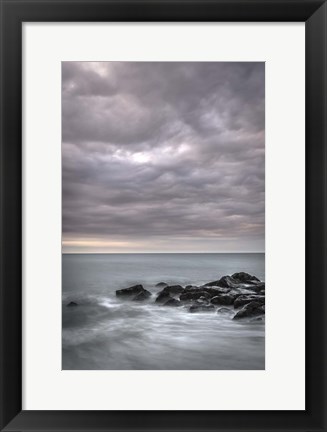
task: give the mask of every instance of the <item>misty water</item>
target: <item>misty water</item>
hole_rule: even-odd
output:
[[[63,281],[62,312],[62,369],[97,370],[145,370],[167,369],[174,370],[238,370],[265,369],[265,328],[264,321],[248,320],[233,321],[233,309],[228,313],[189,313],[187,308],[170,308],[154,304],[155,296],[145,302],[134,302],[115,297],[115,290],[139,283],[154,294],[161,290],[154,285],[159,282],[183,285],[192,284],[199,285],[239,271],[244,271],[256,276],[261,280],[265,280],[264,254],[65,254],[62,260]],[[79,304],[75,307],[66,307],[71,300]]]

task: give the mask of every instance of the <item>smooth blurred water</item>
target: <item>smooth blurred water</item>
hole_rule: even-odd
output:
[[[63,256],[62,262],[63,278],[63,300],[62,365],[63,369],[170,369],[182,370],[209,369],[264,369],[265,361],[264,323],[256,321],[241,322],[232,320],[233,311],[227,314],[208,313],[190,314],[185,308],[171,308],[154,305],[154,295],[147,303],[139,303],[117,299],[114,291],[140,282],[154,294],[161,289],[153,287],[158,282],[199,285],[239,271],[244,271],[257,276],[260,280],[265,280],[264,254],[70,254]],[[79,306],[70,308],[65,306],[70,301],[76,301]]]

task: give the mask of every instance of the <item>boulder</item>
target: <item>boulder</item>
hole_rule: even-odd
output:
[[[207,305],[193,305],[189,308],[189,312],[193,313],[204,312],[213,312],[215,311],[215,307],[213,305],[209,304]]]
[[[252,301],[244,306],[241,310],[239,310],[233,318],[235,320],[249,317],[253,317],[257,315],[261,315],[265,313],[264,310],[264,306],[260,303],[256,301]]]
[[[264,282],[261,282],[254,284],[248,287],[248,289],[249,289],[258,293],[263,290],[265,290],[265,284]]]
[[[226,294],[221,294],[217,296],[216,296],[211,299],[211,303],[215,305],[232,305],[235,299],[235,297],[234,295]]]
[[[168,301],[168,300],[172,298],[169,294],[169,293],[161,291],[157,297],[155,301],[157,303],[164,303]]]
[[[199,289],[195,289],[197,290],[188,291],[181,294],[179,298],[181,302],[182,301],[190,301],[199,299],[201,297],[208,298],[208,300],[211,296],[206,291]]]
[[[76,302],[72,301],[65,306],[70,307],[75,307],[79,305],[76,303]]]
[[[135,285],[128,288],[122,289],[116,291],[116,296],[127,297],[134,297],[140,293],[144,291],[145,291],[142,285],[138,284],[139,285]]]
[[[239,273],[234,273],[232,276],[233,279],[239,281],[239,283],[248,284],[259,282],[261,281],[256,277],[244,272],[237,272]]]
[[[256,301],[260,303],[260,304],[264,304],[265,302],[265,296],[253,294],[249,294],[251,295],[242,295],[237,297],[234,302],[234,308],[238,308],[243,306],[253,301]]]
[[[227,275],[222,277],[218,280],[210,282],[204,285],[207,286],[215,286],[225,288],[236,288],[240,286],[241,285],[249,284],[250,285],[257,285],[261,284],[260,280],[254,276],[244,272],[237,272],[239,273],[235,273],[231,276]]]
[[[145,290],[136,295],[133,300],[136,301],[142,301],[146,300],[150,297],[151,297],[152,294],[148,291],[144,289]]]
[[[200,288],[204,291],[205,291],[213,297],[218,295],[221,294],[225,294],[231,291],[231,288],[215,287],[210,287],[204,286]]]
[[[181,302],[178,300],[174,298],[170,298],[167,302],[164,303],[164,306],[175,307],[181,306]]]
[[[184,290],[185,291],[190,291],[198,289],[198,286],[192,285],[187,285]]]
[[[167,286],[168,286],[168,284],[164,282],[160,282],[155,285],[157,287],[163,288]]]
[[[166,286],[162,291],[162,292],[167,293],[171,295],[182,294],[180,293],[184,292],[184,288],[182,286],[178,285],[173,285],[169,286]]]

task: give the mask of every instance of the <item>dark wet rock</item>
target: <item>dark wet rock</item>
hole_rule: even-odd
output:
[[[209,300],[210,301],[208,297],[202,296],[200,298],[195,301],[198,304],[209,304]]]
[[[251,322],[264,321],[264,317],[260,316],[258,317],[254,317],[256,318],[251,319]]]
[[[163,293],[167,293],[171,295],[175,295],[180,294],[184,292],[184,288],[182,286],[178,285],[173,285],[169,286],[166,286],[162,291]]]
[[[259,282],[261,281],[256,277],[244,272],[233,273],[232,278],[235,280],[240,282],[238,283],[249,284]]]
[[[207,305],[193,305],[189,308],[189,312],[193,313],[202,312],[213,312],[215,311],[215,307],[213,305],[209,304]]]
[[[72,301],[65,306],[70,307],[75,307],[79,305],[76,303],[76,302]]]
[[[211,303],[215,305],[232,305],[236,297],[234,295],[226,294],[221,294],[217,296],[216,296],[211,299]]]
[[[260,303],[260,304],[264,304],[265,302],[265,296],[253,294],[249,294],[251,295],[242,295],[236,298],[234,302],[234,308],[238,308],[243,306],[253,301],[256,301]]]
[[[167,286],[168,286],[168,284],[164,282],[160,282],[155,285],[157,287],[163,288]]]
[[[134,297],[144,291],[145,291],[142,285],[138,284],[139,285],[135,285],[128,288],[122,289],[116,291],[116,296],[129,297]]]
[[[164,303],[168,301],[169,299],[173,299],[172,298],[169,294],[169,293],[161,291],[157,297],[155,301],[157,303]]]
[[[201,297],[208,298],[208,299],[211,297],[210,294],[203,290],[197,289],[196,290],[188,291],[181,294],[179,298],[182,301],[190,301],[200,299]]]
[[[221,294],[225,294],[231,291],[231,289],[230,288],[216,287],[210,287],[204,286],[200,288],[205,291],[213,297]]]
[[[248,288],[235,288],[229,291],[229,294],[234,296],[236,298],[242,295],[250,295],[254,294],[253,290],[247,287]]]
[[[244,306],[241,310],[239,310],[233,318],[235,320],[249,317],[253,317],[257,315],[261,315],[265,313],[264,308],[264,306],[260,303],[256,301],[252,301]]]
[[[231,288],[231,289],[239,287],[242,285],[247,285],[247,284],[256,286],[262,284],[258,278],[247,273],[243,272],[238,272],[240,273],[235,273],[231,276],[227,275],[222,277],[218,280],[210,282],[204,285],[207,286],[215,286],[225,288]]]
[[[164,306],[175,307],[181,306],[181,302],[178,300],[174,298],[170,298],[167,302],[164,303]]]
[[[142,301],[146,300],[151,297],[152,294],[148,291],[144,289],[145,290],[136,295],[133,300],[136,301]]]
[[[248,290],[249,289],[258,293],[263,290],[265,290],[265,283],[263,282],[259,282],[261,283],[254,284],[250,286],[248,286]]]
[[[198,289],[198,286],[192,285],[187,285],[184,290],[186,291],[190,291]]]
[[[223,276],[223,277],[216,281],[210,282],[204,285],[205,286],[214,286],[224,288],[232,288],[236,287],[239,283],[235,281],[234,280],[231,276]]]
[[[218,309],[217,312],[217,313],[222,314],[231,314],[232,312],[232,310],[228,308],[224,307],[222,307]]]

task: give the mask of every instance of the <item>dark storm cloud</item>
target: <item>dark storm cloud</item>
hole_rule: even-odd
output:
[[[145,250],[147,242],[186,242],[189,250],[205,250],[207,240],[217,251],[228,246],[229,250],[263,250],[264,234],[264,63],[88,63],[64,62],[62,68],[63,199],[63,228],[64,240],[83,243],[88,239],[111,242],[127,242],[133,249],[133,242]]]

